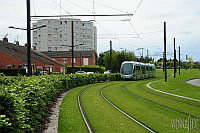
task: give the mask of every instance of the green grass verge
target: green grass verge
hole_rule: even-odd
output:
[[[143,128],[127,117],[117,110],[104,100],[100,94],[100,90],[104,87],[108,85],[111,85],[111,86],[107,87],[112,89],[113,85],[110,84],[117,84],[113,87],[120,86],[120,87],[125,84],[124,83],[123,81],[118,81],[120,82],[114,82],[104,83],[100,85],[90,88],[87,89],[82,93],[81,98],[82,104],[85,112],[95,132],[100,132],[104,133],[117,132],[148,132],[147,130]]]
[[[86,132],[88,131],[83,119],[80,112],[77,99],[79,92],[86,87],[92,86],[94,85],[88,85],[86,86],[79,87],[75,89],[74,89],[67,93],[65,97],[62,102],[60,109],[58,125],[58,133],[64,133],[71,132],[69,133],[78,132]]]
[[[172,125],[171,120],[177,119],[178,120],[187,120],[188,116],[175,112],[172,111],[161,107],[148,102],[135,97],[123,91],[120,85],[114,85],[116,86],[107,87],[103,92],[106,97],[114,104],[121,109],[144,124],[152,129],[157,132],[163,132],[161,133],[168,132],[176,132],[178,133],[183,132],[187,132],[188,129],[178,128],[179,129],[172,128]],[[137,89],[137,84],[140,82],[144,82],[142,81],[137,82],[139,81],[134,82],[133,80],[133,83],[127,85],[127,89],[131,88],[132,89]],[[195,129],[191,129],[190,132],[197,132],[200,130]],[[196,116],[200,112],[192,110],[196,112]],[[128,132],[129,131],[133,130],[129,128]],[[156,99],[157,101],[162,99]],[[199,121],[197,125],[199,125],[200,123]],[[163,104],[162,102],[159,104]]]
[[[164,91],[171,93],[180,95],[193,98],[198,99],[200,100],[200,87],[194,86],[186,83],[185,80],[195,78],[200,78],[200,71],[198,69],[194,69],[188,70],[181,69],[181,75],[176,74],[176,78],[173,77],[169,78],[168,78],[167,82],[164,82],[164,80],[160,80],[162,81],[152,83],[150,86],[156,89]],[[169,72],[173,73],[173,72],[172,68],[171,70],[166,70]],[[159,72],[158,70],[157,72]]]

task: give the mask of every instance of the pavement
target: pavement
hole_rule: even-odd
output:
[[[52,115],[50,117],[50,123],[48,123],[48,128],[43,132],[46,133],[57,133],[58,131],[58,122],[59,116],[60,108],[62,101],[65,96],[69,91],[68,91],[64,93],[62,93],[62,94],[58,99],[56,103],[53,108]]]
[[[187,80],[186,83],[196,86],[199,86],[200,88],[200,79],[189,79],[191,80]]]

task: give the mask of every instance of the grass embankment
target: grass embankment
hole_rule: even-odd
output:
[[[198,118],[200,117],[200,111],[199,102],[197,102],[168,95],[153,91],[146,87],[147,83],[164,78],[164,73],[159,69],[155,78],[148,79],[136,81],[122,81],[102,83],[98,84],[92,85],[82,93],[81,98],[82,105],[87,117],[91,124],[95,132],[148,132],[148,131],[131,120],[117,110],[104,100],[100,94],[101,88],[105,87],[103,93],[107,99],[111,101],[115,105],[128,114],[144,124],[150,128],[157,132],[187,132],[188,130],[187,128],[180,128],[180,126],[176,125],[176,128],[172,128],[176,122],[173,120],[188,120],[188,116],[170,110],[156,105],[146,101],[142,100],[131,95],[122,90],[123,85],[127,84],[125,89],[130,92],[151,101],[184,113],[189,114]],[[64,99],[61,108],[59,119],[59,132],[87,132],[87,129],[80,113],[77,100],[78,94],[80,91],[89,86],[82,86],[84,87],[77,88],[68,93]],[[184,76],[183,71],[182,71],[181,75],[174,79],[174,77],[168,78],[168,82],[174,82],[179,79],[180,83],[185,83],[185,79],[195,78],[195,76],[191,74],[191,76]],[[180,84],[175,86],[181,93],[177,94],[186,96],[187,91],[181,91],[178,89],[182,88],[182,84]],[[164,91],[166,83],[162,79],[156,89],[158,89],[162,86]],[[150,94],[145,92],[138,89],[138,84],[144,90],[145,90],[154,94]],[[199,132],[199,129],[190,129],[189,132]],[[168,76],[174,71],[168,70]],[[172,100],[173,99],[178,100],[186,103],[182,103]],[[190,88],[194,86],[189,85],[190,91],[195,91]],[[199,128],[200,121],[197,122],[198,128]],[[192,104],[196,106],[185,104],[187,103]],[[192,97],[192,94],[187,97]],[[169,83],[169,87],[170,85],[173,83]],[[190,71],[196,72],[195,70]],[[191,116],[189,119],[192,120]]]
[[[163,82],[163,80],[156,82],[152,83],[150,86],[156,89],[164,91],[171,93],[188,97],[198,99],[200,100],[200,87],[194,86],[186,83],[185,81],[189,79],[198,78],[200,78],[200,71],[198,69],[194,69],[188,70],[181,69],[181,74],[180,76],[177,72],[176,74],[176,78],[173,77],[169,78],[168,78],[167,82]],[[172,73],[173,73],[173,70],[166,70],[168,71]]]

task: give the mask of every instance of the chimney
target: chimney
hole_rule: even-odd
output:
[[[28,44],[26,42],[24,46],[27,47],[28,47]]]
[[[19,41],[16,41],[16,45],[19,45]]]
[[[4,42],[8,43],[8,38],[4,37],[3,39],[3,43]]]

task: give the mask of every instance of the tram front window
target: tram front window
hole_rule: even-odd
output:
[[[133,73],[133,64],[129,63],[125,64],[123,64],[121,70],[121,74],[123,74],[128,75]]]

